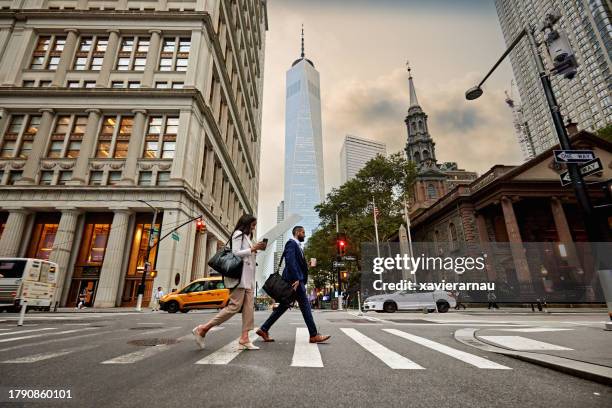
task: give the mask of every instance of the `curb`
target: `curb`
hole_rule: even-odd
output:
[[[596,382],[610,386],[612,383],[612,368],[604,366],[566,358],[537,353],[516,351],[495,346],[478,339],[475,333],[480,329],[468,328],[456,330],[454,336],[456,340],[462,343],[482,350],[504,355],[510,357],[538,365],[580,378]]]

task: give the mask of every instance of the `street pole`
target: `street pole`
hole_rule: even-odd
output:
[[[342,302],[343,298],[342,293],[342,283],[340,273],[340,267],[336,267],[336,273],[338,281],[338,310],[342,310]],[[337,236],[338,238],[339,230],[339,221],[338,212],[335,213],[336,225],[336,230]],[[336,261],[340,263],[340,259],[339,248],[337,248],[337,254]]]
[[[145,290],[146,275],[150,267],[149,256],[150,258],[150,252],[153,245],[152,244],[154,241],[154,229],[158,212],[157,208],[153,207],[143,200],[138,200],[143,203],[154,209],[154,212],[152,222],[150,226],[148,237],[147,248],[145,256],[144,270],[142,276],[138,291],[136,310],[140,312],[142,309],[142,302]]]
[[[407,235],[409,243],[409,250],[410,254],[409,254],[411,258],[414,258],[411,235],[410,226],[411,226],[409,216],[407,204],[405,197],[404,198],[404,210],[405,214],[407,231]],[[412,276],[413,274],[413,280],[415,284],[416,282],[416,271],[411,271]]]
[[[375,234],[376,241],[377,257],[381,258],[380,257],[379,238],[377,220],[376,211],[376,207],[374,197],[373,195],[373,214],[374,218]]]

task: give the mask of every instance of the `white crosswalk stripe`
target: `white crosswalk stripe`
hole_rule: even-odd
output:
[[[41,353],[23,357],[3,361],[0,363],[7,364],[34,363],[40,361],[46,360],[58,357],[77,352],[84,351],[95,348],[97,346],[89,345],[90,346],[85,346],[51,352]]]
[[[238,339],[236,339],[222,347],[222,348],[214,352],[200,360],[196,361],[195,364],[203,364],[224,365],[230,362],[239,355],[243,351],[238,348]],[[250,341],[253,342],[258,341],[259,336],[258,336],[252,331],[249,336]]]
[[[15,335],[15,334],[19,335],[24,333],[28,333],[42,331],[53,330],[56,328],[40,328],[40,329],[20,330],[16,330],[11,332],[1,333],[0,332],[0,336]]]
[[[45,333],[25,336],[16,337],[5,339],[0,339],[0,343],[10,342],[27,339],[40,337],[45,336],[53,336],[63,334],[68,334],[80,332],[89,330],[93,330],[96,328],[84,328],[80,329],[76,329],[56,332]]]
[[[168,350],[170,346],[163,344],[143,348],[140,350],[127,354],[116,357],[112,359],[101,362],[101,364],[131,364],[148,358],[161,352]]]
[[[291,366],[296,367],[324,367],[317,343],[309,343],[309,334],[307,328],[300,327],[302,328],[296,328],[296,334],[294,350]]]
[[[571,331],[575,329],[567,328],[562,328],[540,327],[533,327],[531,328],[525,328],[503,329],[499,329],[499,331],[516,332],[531,332],[535,333],[540,332],[544,332],[565,331]]]
[[[479,336],[479,338],[483,339],[504,347],[519,351],[550,350],[573,350],[570,348],[534,340],[520,336]]]
[[[388,366],[393,369],[423,369],[425,368],[414,362],[391,350],[377,342],[359,332],[355,329],[351,328],[340,328],[344,333],[351,338],[366,350],[368,351],[378,358]]]
[[[432,341],[425,338],[410,334],[406,332],[394,329],[382,329],[385,331],[439,352],[464,362],[482,369],[499,369],[510,370],[511,368],[488,360],[484,358]]]
[[[114,330],[116,331],[111,330],[92,333],[80,335],[66,337],[53,339],[46,339],[40,342],[26,343],[0,349],[0,352],[10,351],[23,348],[32,347],[54,343],[69,341],[79,339],[95,336],[101,336],[107,334],[121,332],[129,330],[127,329]]]

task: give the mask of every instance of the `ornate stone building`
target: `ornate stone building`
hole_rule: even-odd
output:
[[[156,228],[161,235],[200,213],[208,226],[205,234],[195,233],[195,222],[182,227],[174,239],[165,239],[151,252],[150,259],[157,276],[147,279],[145,303],[153,287],[162,286],[166,292],[208,273],[206,262],[228,236],[239,215],[257,212],[265,38],[268,17],[264,0],[0,0],[0,256],[45,258],[59,263],[57,303],[61,306],[74,304],[81,289],[90,288],[89,305],[104,307],[135,304],[137,286],[142,276],[152,212],[148,204],[159,209]]]
[[[439,165],[436,158],[435,144],[429,132],[427,121],[428,117],[419,104],[416,93],[410,68],[408,68],[409,82],[410,104],[407,115],[404,121],[407,128],[407,143],[405,149],[406,155],[409,160],[415,163],[417,170],[417,177],[412,192],[410,212],[415,213],[426,208],[457,185],[467,184],[477,178],[477,173],[459,169],[456,162],[446,162]]]

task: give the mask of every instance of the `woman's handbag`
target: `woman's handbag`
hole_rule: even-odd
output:
[[[278,303],[291,304],[295,299],[295,292],[292,287],[291,284],[283,279],[279,272],[282,261],[284,257],[284,252],[283,252],[276,271],[267,278],[263,286],[264,291]]]
[[[232,252],[232,236],[227,242],[231,244],[228,249],[227,243],[209,260],[208,265],[224,277],[240,280],[242,275],[243,263],[243,259]]]

